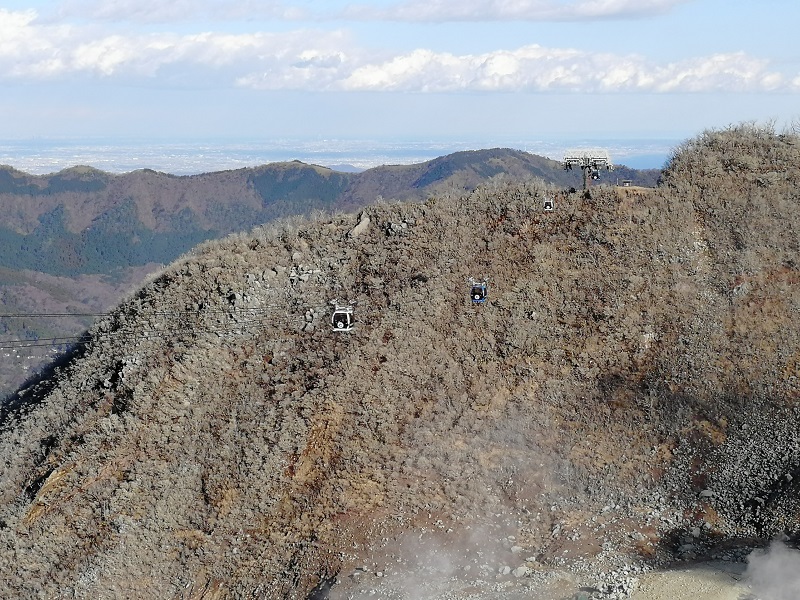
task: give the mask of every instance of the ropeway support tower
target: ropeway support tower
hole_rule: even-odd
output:
[[[583,176],[583,188],[585,192],[588,188],[588,183],[589,179],[596,180],[600,178],[599,172],[602,167],[608,170],[613,170],[613,165],[607,151],[602,149],[576,149],[565,152],[563,163],[565,170],[571,170],[576,167],[581,168]]]

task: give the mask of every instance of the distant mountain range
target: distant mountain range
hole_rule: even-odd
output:
[[[145,169],[116,176],[90,167],[74,167],[49,175],[37,176],[0,166],[0,268],[37,270],[53,275],[108,274],[117,269],[153,263],[167,263],[198,243],[290,215],[308,214],[315,210],[348,212],[378,200],[423,200],[438,189],[451,188],[468,191],[490,178],[501,176],[518,181],[534,177],[565,187],[580,185],[579,173],[564,171],[556,161],[508,148],[455,153],[419,164],[378,167],[361,172],[343,172],[295,161],[191,176],[176,176]],[[623,168],[610,176],[631,180],[640,185],[655,185],[658,170],[639,171]]]
[[[580,172],[564,170],[558,161],[516,150],[499,148],[454,153],[418,164],[381,166],[361,172],[346,172],[295,161],[181,177],[146,169],[117,175],[80,165],[48,175],[31,175],[7,166],[0,167],[0,311],[7,314],[57,313],[92,314],[115,305],[123,294],[137,287],[144,277],[202,242],[292,215],[308,215],[318,210],[330,213],[352,211],[378,201],[422,201],[443,191],[468,192],[493,178],[516,182],[535,178],[563,188],[582,186]],[[33,341],[78,333],[91,323],[90,316],[69,318],[0,319],[0,340],[24,339]],[[35,346],[23,351],[26,370],[19,367],[11,347],[0,367],[0,397],[20,383],[50,348]],[[643,186],[655,186],[661,171],[620,168],[605,175],[600,184],[626,179]]]

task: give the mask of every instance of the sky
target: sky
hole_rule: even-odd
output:
[[[744,122],[774,122],[778,128],[796,126],[800,119],[800,48],[796,36],[800,2],[793,0],[226,0],[3,0],[0,17],[0,136],[9,139],[58,138],[216,139],[302,137],[406,139],[601,138],[687,138],[706,130]]]

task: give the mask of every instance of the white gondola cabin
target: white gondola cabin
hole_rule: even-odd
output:
[[[334,331],[344,332],[352,330],[354,326],[353,306],[344,306],[336,305],[333,313],[331,319],[332,326]]]

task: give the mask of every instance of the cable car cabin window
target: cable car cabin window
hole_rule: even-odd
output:
[[[337,308],[334,312],[331,320],[334,331],[349,331],[353,328],[354,322],[353,316],[351,308]]]

